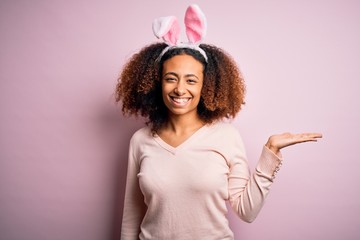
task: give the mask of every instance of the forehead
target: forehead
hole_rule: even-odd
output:
[[[169,71],[179,71],[181,72],[186,71],[189,73],[193,73],[202,74],[203,70],[203,64],[192,56],[183,54],[184,55],[177,55],[171,58],[166,60],[163,64],[163,73],[165,73]]]

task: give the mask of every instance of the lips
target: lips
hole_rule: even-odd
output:
[[[185,105],[189,102],[191,98],[187,97],[186,98],[182,97],[183,98],[175,97],[170,97],[175,104],[178,105],[184,106]]]

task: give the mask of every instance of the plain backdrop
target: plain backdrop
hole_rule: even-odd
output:
[[[152,20],[159,16],[175,15],[182,21],[186,8],[192,1],[63,0],[0,0],[0,240],[96,240],[119,239],[126,172],[128,143],[132,133],[143,125],[143,119],[124,118],[114,100],[113,94],[119,73],[126,60],[144,46],[157,41],[151,31]],[[283,151],[285,161],[262,211],[252,224],[243,223],[230,211],[229,218],[237,239],[266,240],[293,240],[312,239],[317,240],[360,239],[360,188],[359,184],[360,102],[359,92],[360,86],[360,2],[353,0],[325,0],[213,1],[197,0],[208,19],[208,30],[205,42],[221,47],[231,54],[239,65],[247,84],[246,105],[233,123],[241,133],[246,145],[251,171],[255,168],[262,146],[270,135],[275,133],[312,131],[323,132],[322,141],[289,147]]]

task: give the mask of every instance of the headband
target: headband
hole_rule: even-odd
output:
[[[199,47],[199,46],[205,35],[207,26],[206,19],[204,14],[201,10],[198,5],[194,4],[188,7],[186,11],[185,16],[184,22],[186,27],[186,34],[189,42],[178,42],[179,37],[180,33],[180,26],[178,21],[176,17],[174,16],[161,17],[154,20],[152,27],[154,35],[158,38],[163,40],[168,46],[159,54],[158,60],[160,60],[165,53],[171,49],[178,48],[188,48],[196,50],[204,57],[206,62],[208,61],[207,55],[204,50]]]

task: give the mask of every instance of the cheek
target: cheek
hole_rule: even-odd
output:
[[[170,91],[170,89],[166,84],[162,84],[162,85],[161,89],[162,93],[163,96],[167,95]]]
[[[166,85],[162,84],[162,88],[161,91],[162,95],[162,99],[165,104],[168,102],[168,96],[171,91],[171,89],[165,84]]]
[[[200,86],[195,90],[196,94],[200,99],[202,92],[203,89],[202,88],[203,86],[202,85]]]
[[[162,89],[162,99],[165,100],[167,95],[166,91],[163,87]]]

